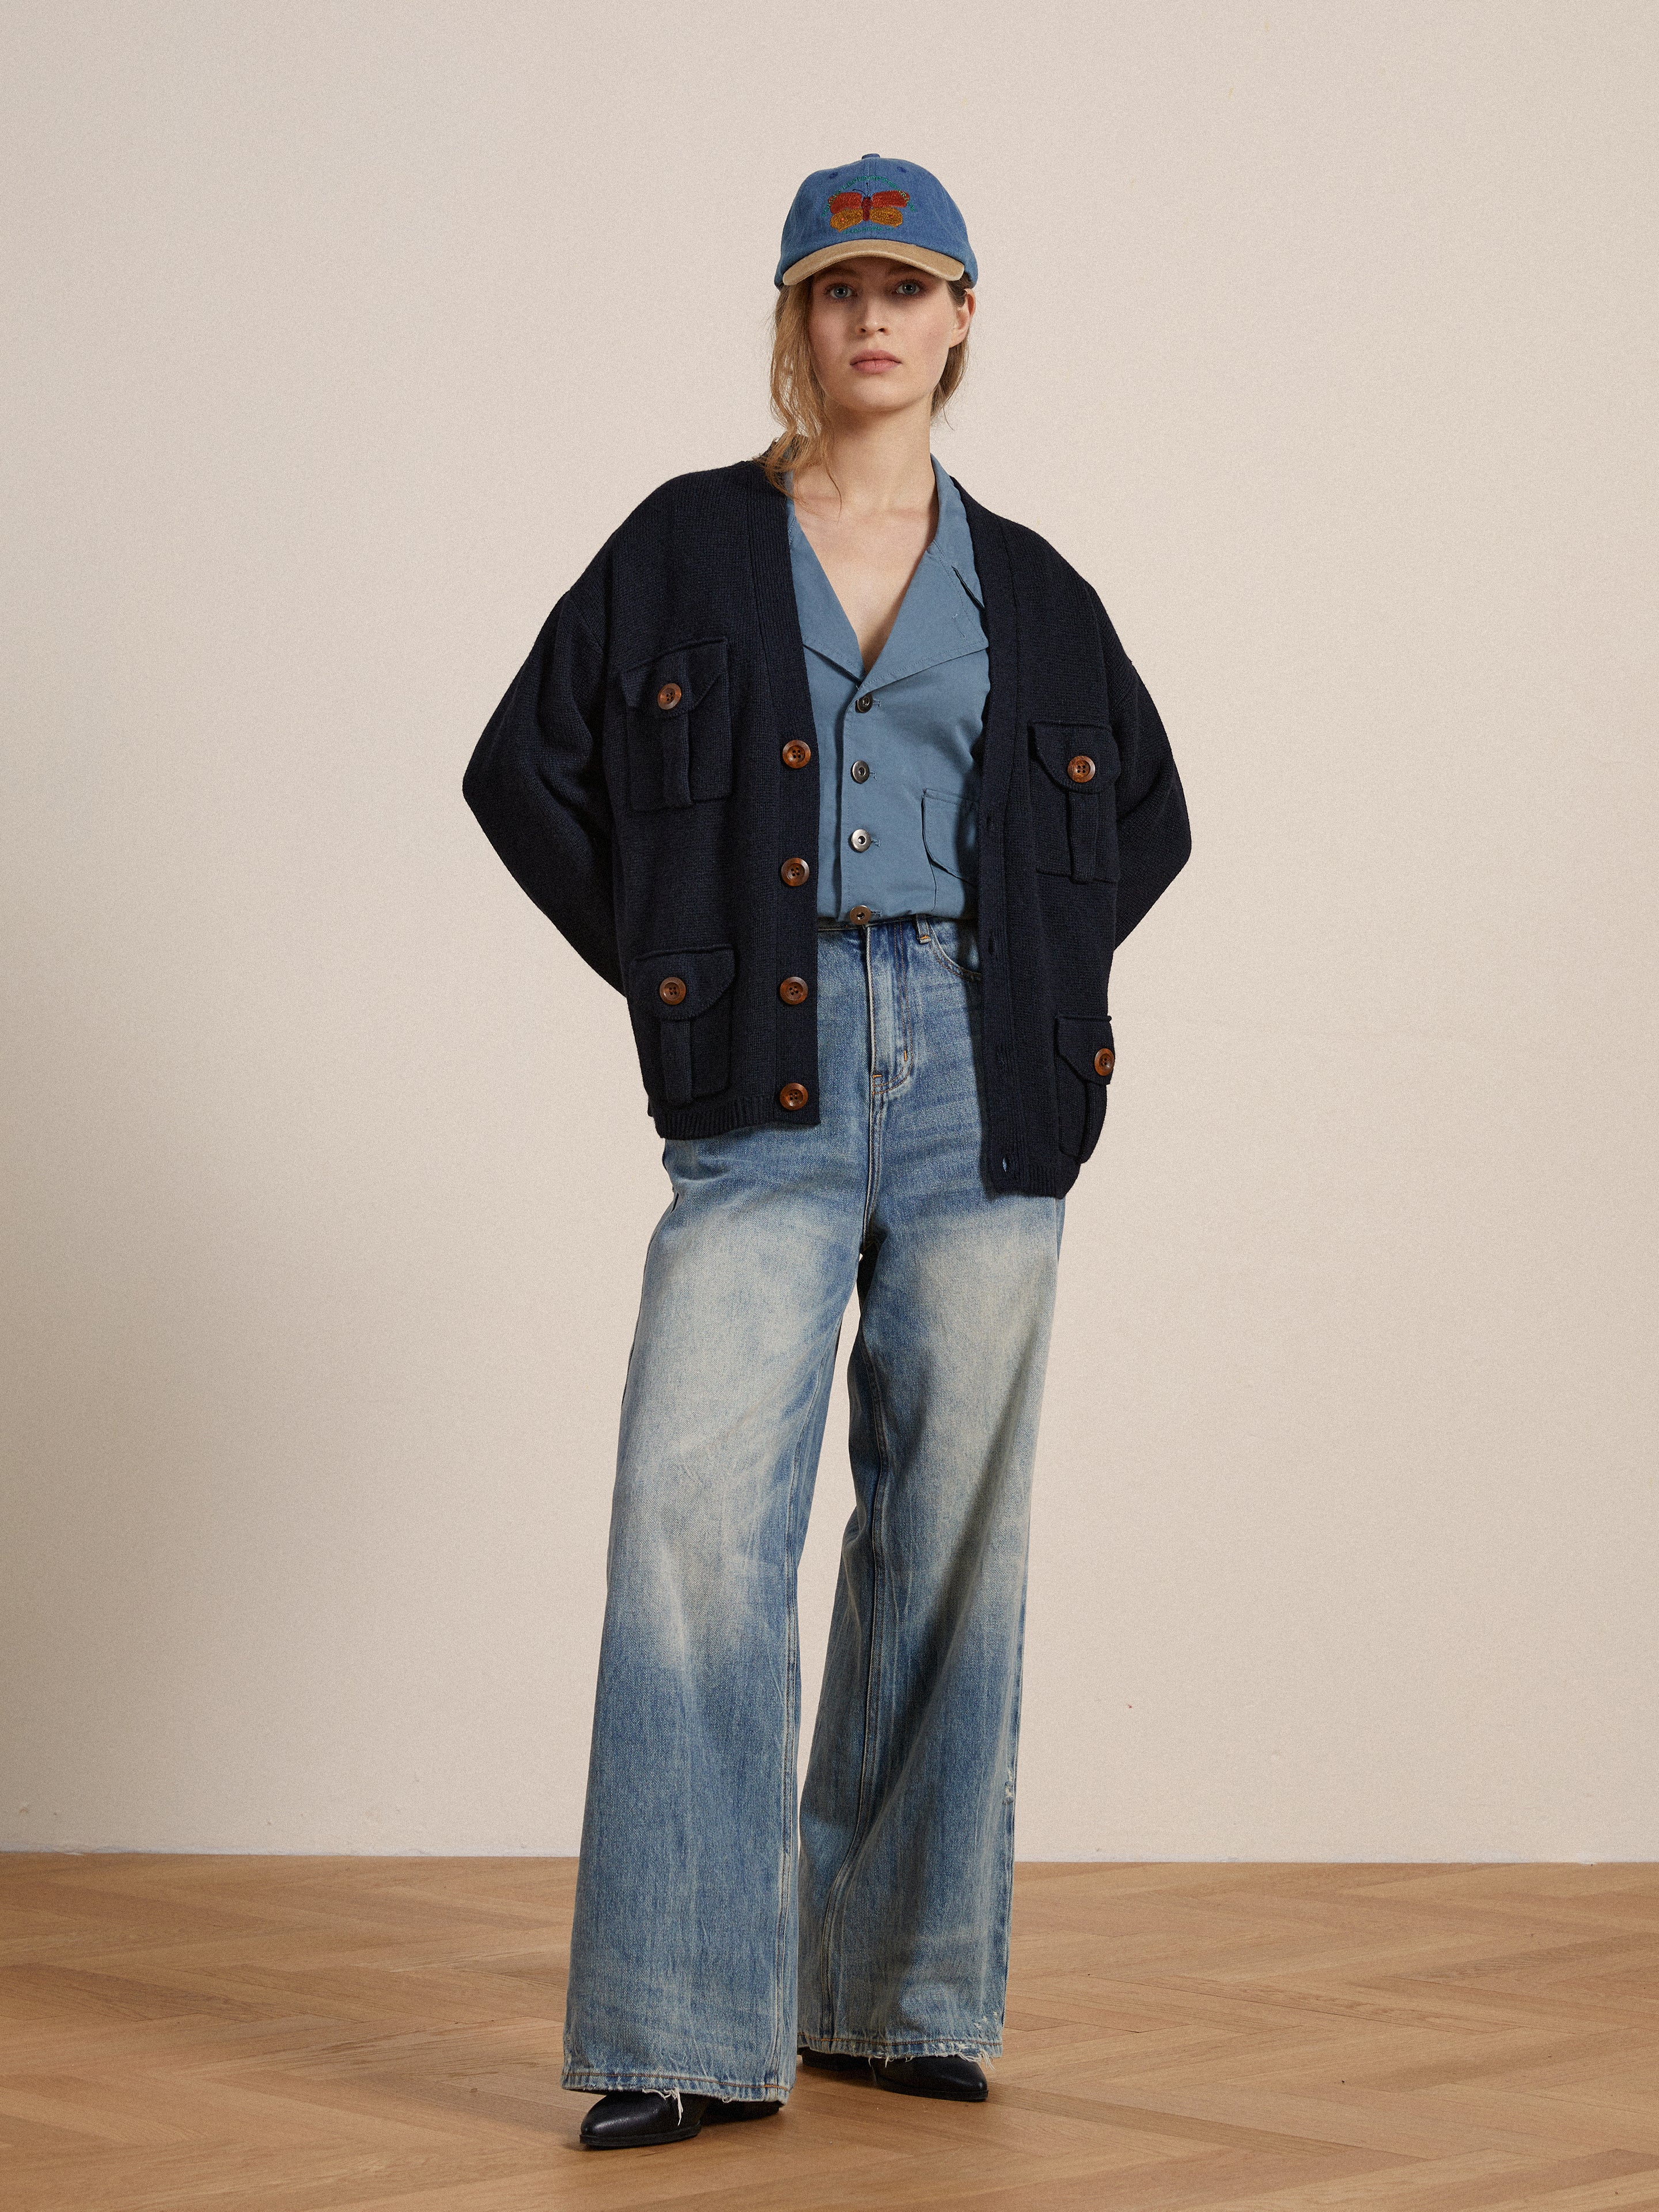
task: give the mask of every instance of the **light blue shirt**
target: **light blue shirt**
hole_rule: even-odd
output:
[[[793,578],[813,708],[820,773],[818,914],[843,921],[854,905],[866,906],[878,921],[911,914],[965,918],[977,910],[977,832],[984,710],[989,688],[989,651],[981,614],[983,602],[965,507],[954,484],[935,455],[939,520],[877,659],[866,674],[857,636],[790,502],[788,525]]]

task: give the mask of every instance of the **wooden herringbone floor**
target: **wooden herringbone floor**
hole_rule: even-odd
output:
[[[805,2074],[781,2118],[651,2152],[596,2156],[575,2147],[585,2098],[557,2087],[560,2002],[572,1869],[568,1861],[27,1855],[0,1860],[0,2205],[14,2212],[531,2212],[531,2207],[707,2206],[714,2212],[924,2204],[1026,2212],[1400,2208],[1398,2212],[1599,2212],[1659,2207],[1659,1868],[1644,1865],[1026,1865],[1019,1874],[1007,2049],[984,2107],[937,2106]]]

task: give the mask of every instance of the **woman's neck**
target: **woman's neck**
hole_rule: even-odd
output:
[[[929,504],[935,487],[927,418],[911,420],[907,414],[833,422],[828,467],[818,464],[794,478],[795,496],[810,508],[833,512],[844,520],[885,516]]]

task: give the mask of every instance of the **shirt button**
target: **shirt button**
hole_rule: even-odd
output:
[[[664,711],[670,711],[678,705],[682,696],[681,688],[675,683],[670,681],[661,687],[656,696],[658,707]]]
[[[866,830],[860,828],[853,830],[850,835],[849,842],[855,850],[863,852],[872,842],[870,835]]]
[[[797,1110],[806,1105],[809,1095],[806,1086],[798,1082],[791,1081],[783,1085],[778,1093],[779,1103],[788,1109]]]
[[[687,988],[684,981],[677,976],[671,975],[663,979],[658,985],[658,995],[668,1005],[678,1005],[685,1000]]]
[[[799,769],[806,765],[812,757],[810,745],[800,739],[793,739],[783,745],[781,757],[784,765],[791,769]]]
[[[794,856],[786,860],[780,867],[780,876],[786,884],[796,886],[807,881],[810,873],[809,863],[802,857]]]
[[[1095,763],[1093,758],[1086,755],[1080,754],[1071,757],[1067,763],[1068,775],[1076,783],[1085,783],[1093,779],[1096,772]]]
[[[855,702],[856,711],[861,714],[869,712],[875,703],[872,694],[866,693],[857,697]]]
[[[803,978],[793,975],[784,978],[778,987],[778,996],[789,1005],[801,1005],[808,997],[808,985]]]
[[[873,920],[873,910],[866,905],[857,903],[850,910],[849,921],[856,927],[863,927]]]
[[[854,781],[862,782],[869,778],[870,772],[869,763],[863,760],[857,760],[852,763],[850,773]]]

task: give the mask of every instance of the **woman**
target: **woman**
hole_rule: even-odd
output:
[[[465,795],[516,878],[596,970],[626,995],[673,1199],[651,1237],[623,1397],[603,1630],[572,1942],[563,2084],[602,2093],[581,2130],[594,2148],[685,2141],[706,2123],[777,2113],[802,2058],[906,2094],[978,2101],[1002,2040],[1030,1487],[1066,1194],[1099,1138],[1115,1055],[1106,1000],[1111,953],[1188,857],[1186,808],[1160,720],[1093,588],[1038,536],[980,507],[930,456],[929,422],[963,374],[978,268],[955,204],[926,170],[872,155],[805,179],[784,227],[772,386],[784,432],[758,459],[674,478],[642,502],[557,605],[473,755]],[[854,1487],[818,1718],[797,1823],[796,1581],[844,1312],[856,1291],[861,1316],[848,1370]]]

